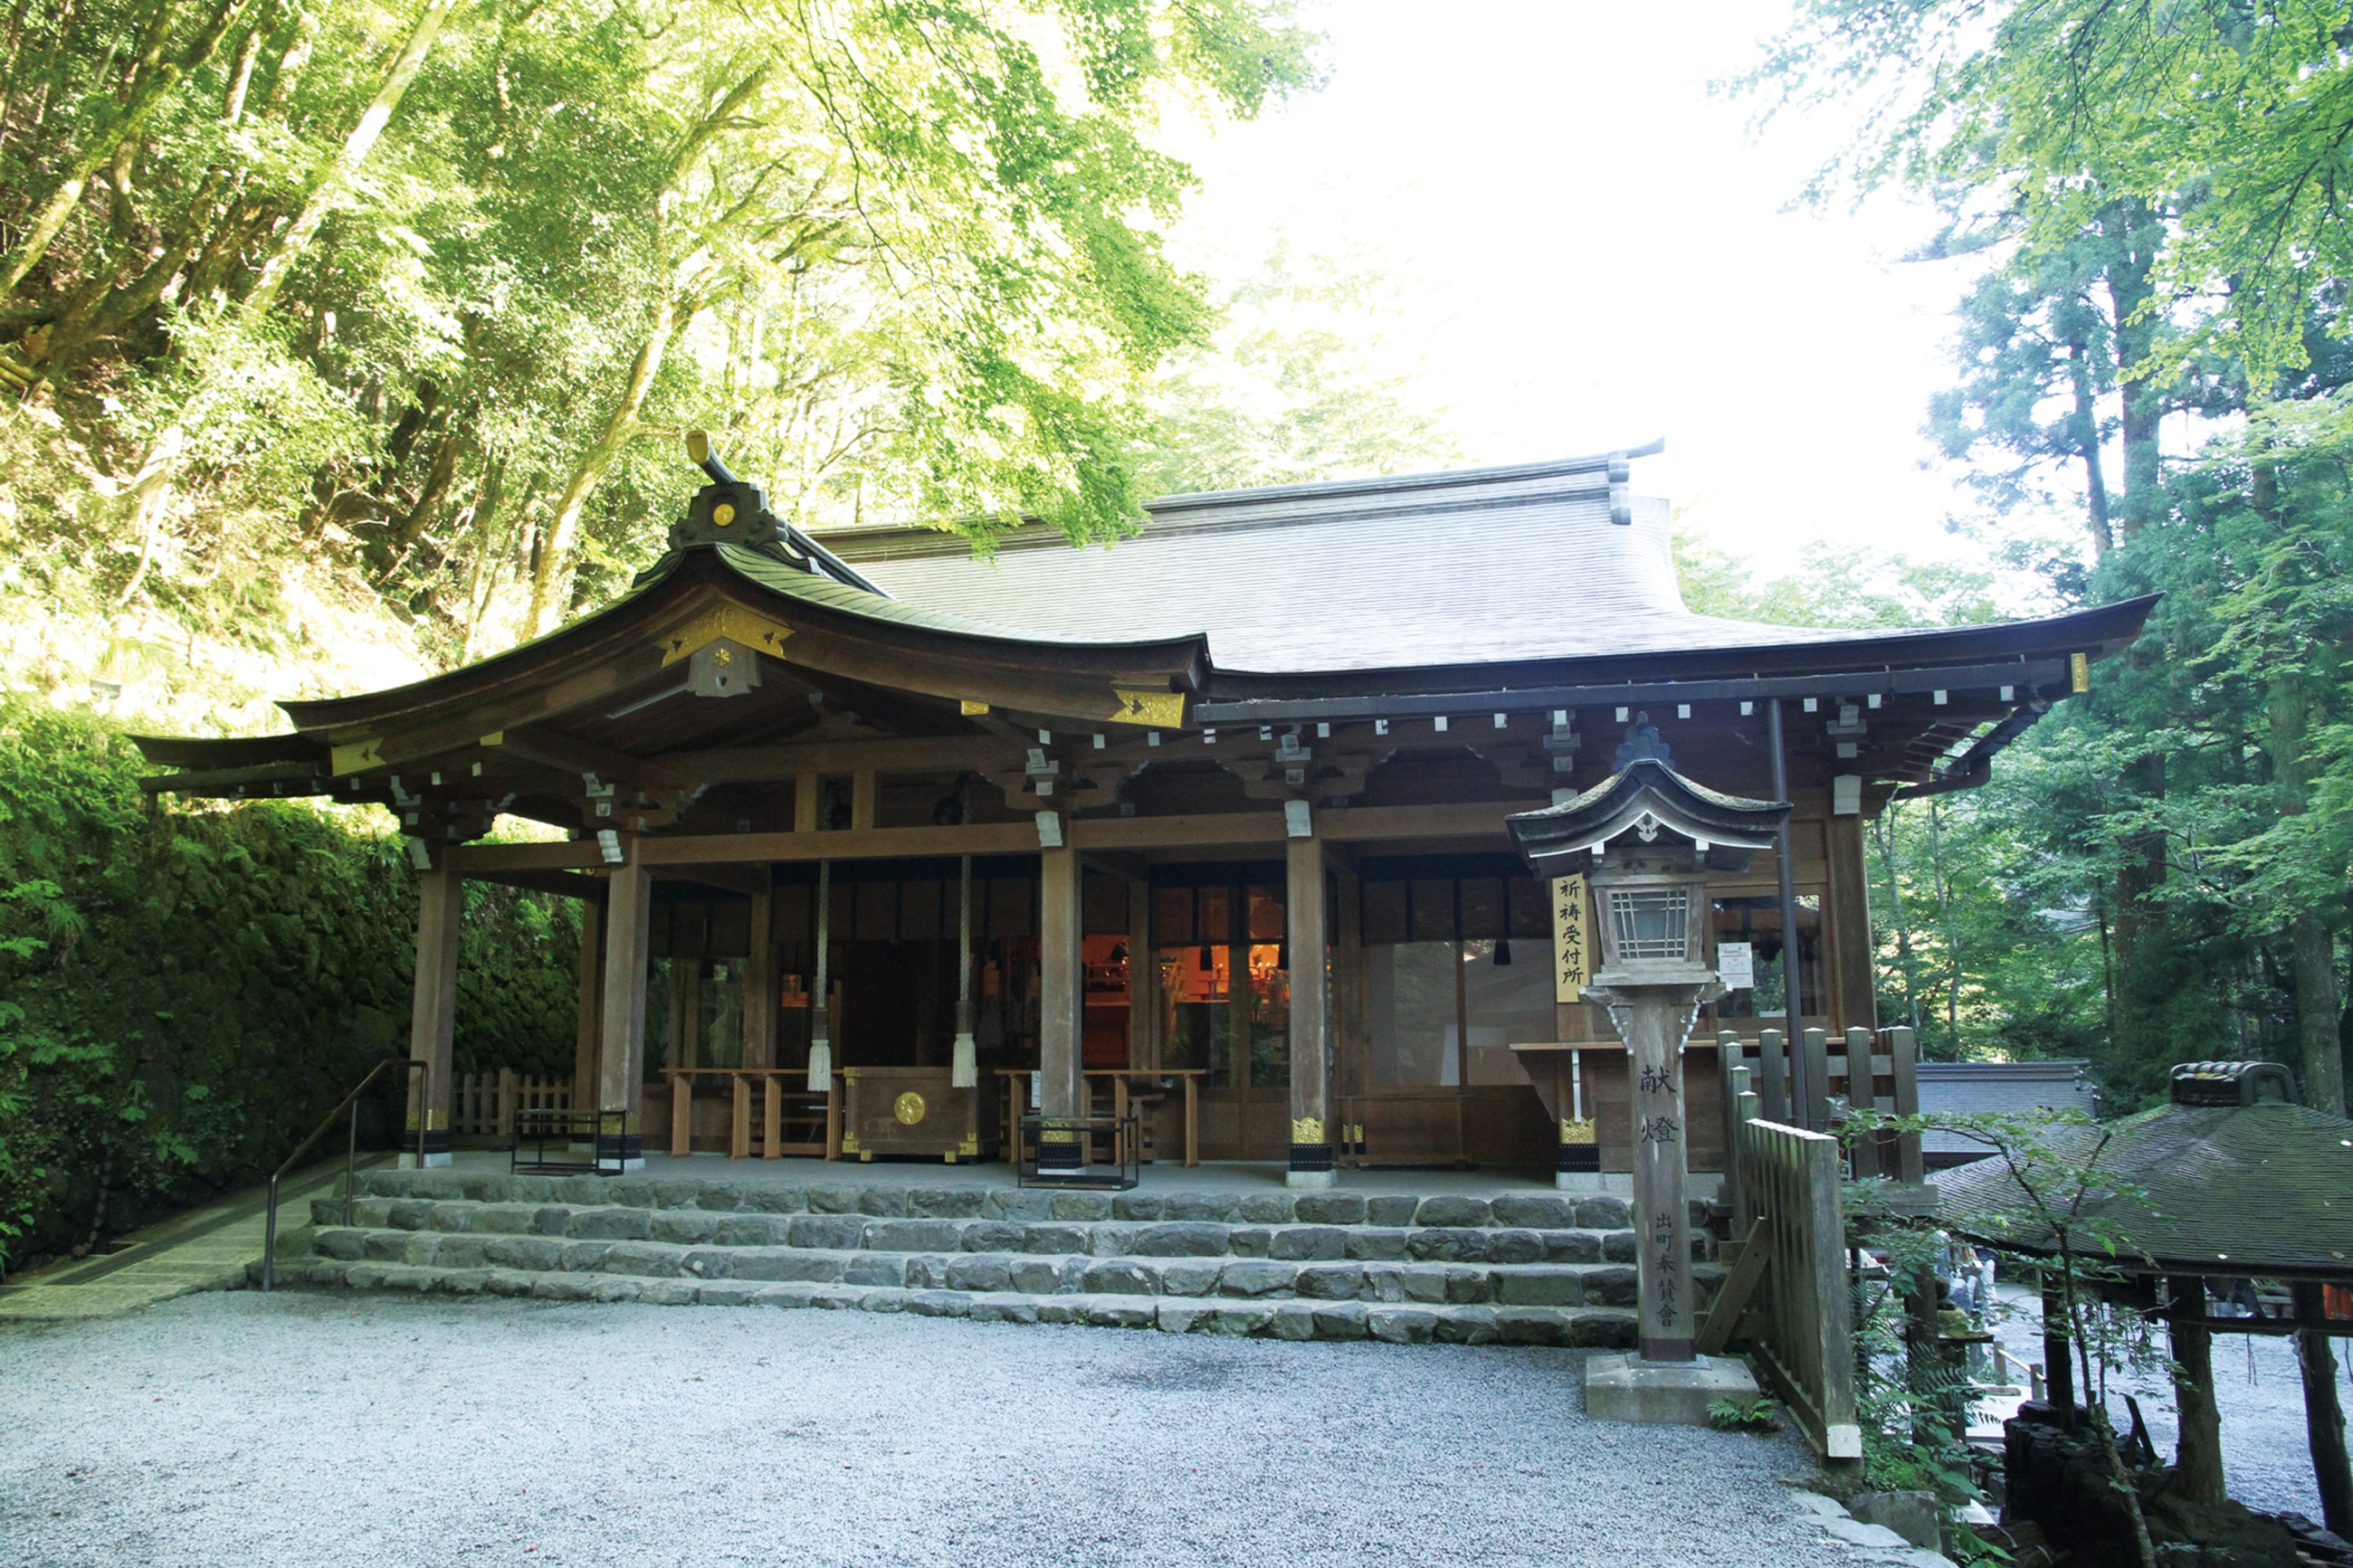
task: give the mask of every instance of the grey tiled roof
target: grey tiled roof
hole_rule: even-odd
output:
[[[1141,532],[1116,544],[1077,549],[1050,530],[1031,525],[1001,542],[995,562],[975,560],[962,537],[930,530],[871,528],[827,531],[823,542],[899,600],[976,620],[1068,637],[1125,639],[1207,634],[1211,659],[1223,671],[1277,674],[1528,660],[1827,642],[1868,634],[1753,624],[1694,615],[1685,608],[1673,574],[1666,504],[1635,498],[1631,524],[1613,523],[1607,458],[1584,458],[1509,468],[1174,497],[1154,503]]]

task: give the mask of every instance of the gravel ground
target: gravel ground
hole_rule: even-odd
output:
[[[2301,1376],[2293,1339],[2285,1336],[2216,1336],[2212,1358],[2227,1485],[2232,1496],[2251,1507],[2272,1510],[2293,1510],[2318,1520],[2321,1510],[2305,1422]],[[2161,1373],[2153,1377],[2110,1377],[2111,1404],[2120,1428],[2130,1419],[2120,1394],[2129,1391],[2137,1398],[2159,1456],[2170,1462],[2178,1433],[2169,1381]],[[2004,1286],[1999,1293],[2011,1310],[1996,1327],[2011,1355],[2037,1363],[2043,1359],[2039,1302],[2030,1291]],[[2353,1373],[2353,1346],[2341,1341],[2335,1345],[2342,1373]],[[2353,1409],[2353,1380],[2340,1393],[2340,1404]]]
[[[659,1308],[238,1292],[190,1297],[104,1321],[0,1327],[0,1558],[10,1564],[952,1563],[960,1568],[1166,1564],[1848,1564],[1873,1558],[1826,1538],[1776,1478],[1810,1469],[1799,1440],[1586,1423],[1576,1390],[1579,1352],[1552,1350],[1268,1342],[839,1312]]]

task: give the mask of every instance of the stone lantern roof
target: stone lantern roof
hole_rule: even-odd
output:
[[[1653,844],[1663,831],[1687,841],[1697,862],[1713,869],[1744,871],[1756,851],[1771,847],[1790,804],[1760,801],[1720,793],[1687,778],[1672,767],[1671,752],[1644,712],[1639,713],[1617,755],[1615,771],[1591,788],[1557,805],[1506,817],[1506,825],[1520,852],[1540,874],[1570,874],[1588,868],[1576,859],[1632,833],[1641,845]]]

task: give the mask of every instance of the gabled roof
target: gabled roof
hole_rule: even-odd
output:
[[[1667,504],[1629,495],[1627,452],[1509,467],[1174,496],[1152,503],[1140,532],[1117,543],[1081,550],[1046,526],[1029,524],[1000,541],[994,561],[974,559],[964,537],[926,528],[879,527],[825,531],[822,541],[888,592],[905,601],[1057,636],[1206,635],[1215,666],[1230,674],[1282,674],[1514,662],[1834,642],[1875,635],[1750,623],[1694,614],[1684,605],[1674,573]]]
[[[1508,816],[1505,824],[1518,849],[1541,874],[1553,874],[1561,859],[1604,846],[1632,830],[1647,843],[1663,829],[1694,843],[1707,864],[1732,870],[1744,869],[1754,852],[1771,847],[1791,805],[1732,796],[1698,784],[1676,771],[1655,727],[1641,714],[1619,752],[1616,771],[1589,789],[1554,806]]]

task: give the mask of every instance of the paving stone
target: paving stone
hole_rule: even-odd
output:
[[[471,1213],[465,1229],[473,1234],[527,1234],[534,1229],[543,1210],[537,1205],[514,1203],[480,1205]]]
[[[329,1258],[344,1261],[355,1261],[366,1257],[367,1231],[340,1228],[319,1230],[314,1237],[313,1245],[320,1255]]]
[[[965,1250],[976,1253],[1005,1253],[1019,1251],[1025,1226],[1011,1222],[982,1220],[966,1223],[962,1229],[962,1244]]]
[[[1300,1268],[1293,1287],[1301,1297],[1323,1300],[1355,1300],[1364,1291],[1366,1280],[1364,1266],[1352,1263],[1326,1263]]]
[[[815,1305],[817,1287],[804,1282],[784,1282],[765,1285],[750,1299],[753,1306],[784,1309],[806,1309]]]
[[[1398,1272],[1404,1299],[1408,1301],[1435,1305],[1443,1304],[1447,1299],[1447,1270],[1442,1267],[1434,1268],[1408,1266]]]
[[[607,1207],[575,1211],[570,1218],[566,1234],[577,1239],[623,1240],[648,1239],[651,1237],[651,1213],[642,1208]]]
[[[723,1222],[718,1215],[689,1210],[663,1210],[652,1215],[649,1230],[652,1240],[690,1245],[714,1242]],[[725,1222],[734,1233],[725,1246],[766,1245],[772,1240],[765,1219],[750,1222],[758,1231],[753,1235],[744,1220],[731,1219]]]
[[[1143,1227],[1134,1224],[1113,1222],[1090,1225],[1088,1251],[1097,1257],[1134,1256],[1133,1241]]]
[[[1163,1295],[1204,1296],[1214,1293],[1219,1277],[1225,1265],[1218,1260],[1176,1258],[1156,1264]]]
[[[1365,1280],[1364,1295],[1366,1300],[1386,1302],[1399,1302],[1406,1299],[1405,1286],[1406,1269],[1404,1265],[1372,1263],[1364,1266]]]
[[[597,1279],[591,1285],[590,1299],[602,1302],[634,1302],[641,1299],[641,1282],[627,1276]]]
[[[1417,1226],[1448,1227],[1483,1226],[1490,1224],[1493,1208],[1487,1200],[1460,1195],[1440,1195],[1422,1199],[1415,1212],[1414,1222]]]
[[[1242,1221],[1253,1225],[1277,1226],[1289,1224],[1294,1219],[1295,1212],[1292,1196],[1286,1193],[1256,1193],[1246,1194],[1240,1201],[1238,1210]]]
[[[1412,1225],[1420,1200],[1409,1195],[1367,1195],[1366,1223],[1376,1226],[1400,1227]]]
[[[1154,1222],[1163,1219],[1166,1205],[1166,1198],[1159,1194],[1136,1192],[1126,1192],[1115,1195],[1113,1200],[1113,1215],[1119,1220],[1133,1222]]]
[[[1027,1253],[1061,1255],[1084,1254],[1088,1251],[1089,1236],[1085,1228],[1080,1225],[1033,1224],[1024,1227],[1020,1248]]]
[[[681,1209],[697,1207],[703,1184],[691,1179],[668,1179],[652,1183],[652,1206],[662,1209]]]
[[[486,1267],[488,1238],[475,1236],[450,1236],[443,1237],[436,1248],[434,1261],[437,1267],[456,1269],[481,1269]]]
[[[584,1174],[557,1179],[552,1184],[555,1189],[551,1194],[552,1200],[571,1205],[595,1206],[628,1202],[614,1191],[624,1183],[594,1175]],[[637,1185],[642,1190],[648,1185],[640,1181]]]
[[[1090,1294],[1149,1295],[1157,1293],[1159,1282],[1155,1275],[1144,1265],[1132,1260],[1112,1260],[1092,1265],[1084,1272],[1082,1288]]]
[[[562,1245],[557,1267],[566,1271],[578,1272],[594,1272],[599,1269],[604,1257],[613,1244],[600,1241],[574,1241]]]
[[[750,1214],[721,1216],[688,1215],[672,1216],[678,1219],[709,1219],[711,1233],[696,1239],[708,1240],[723,1247],[789,1245],[791,1219],[786,1216]]]
[[[1425,1261],[1482,1261],[1487,1258],[1490,1233],[1487,1229],[1464,1226],[1441,1226],[1419,1230],[1409,1236],[1408,1249],[1410,1258]]]
[[[1271,1321],[1275,1309],[1272,1303],[1250,1302],[1246,1303],[1221,1303],[1211,1308],[1200,1324],[1200,1331],[1234,1336],[1253,1335],[1264,1331]]]
[[[1508,1306],[1578,1306],[1586,1302],[1585,1269],[1546,1266],[1534,1266],[1496,1275],[1494,1285],[1494,1300]]]
[[[1363,1340],[1368,1335],[1369,1310],[1360,1302],[1316,1304],[1311,1310],[1316,1337],[1323,1340]]]
[[[541,1237],[500,1237],[485,1239],[485,1255],[489,1263],[522,1270],[543,1271],[559,1268],[565,1246],[554,1238]]]
[[[1235,1256],[1262,1258],[1267,1255],[1273,1232],[1270,1229],[1261,1227],[1237,1226],[1229,1229],[1227,1236],[1228,1249]]]
[[[1368,1226],[1352,1228],[1347,1232],[1346,1257],[1362,1261],[1392,1261],[1406,1258],[1411,1232],[1401,1228]]]
[[[1354,1226],[1363,1224],[1366,1215],[1366,1202],[1363,1194],[1345,1192],[1307,1193],[1295,1195],[1294,1209],[1298,1220],[1308,1224]]]
[[[572,1210],[567,1206],[545,1205],[534,1210],[530,1233],[544,1236],[562,1237],[568,1229]]]
[[[812,1185],[806,1190],[808,1213],[827,1215],[852,1215],[860,1213],[860,1201],[863,1189],[854,1186],[828,1184]]]
[[[1631,1224],[1630,1205],[1626,1199],[1611,1196],[1593,1196],[1577,1199],[1576,1205],[1576,1224],[1578,1227],[1606,1231],[1624,1229]]]
[[[1513,1194],[1492,1199],[1492,1212],[1494,1223],[1500,1226],[1542,1230],[1566,1228],[1575,1226],[1575,1205],[1573,1200],[1547,1195]]]
[[[1346,1256],[1347,1233],[1335,1226],[1292,1226],[1274,1230],[1271,1235],[1267,1256],[1274,1259],[1299,1261],[1335,1260]]]
[[[1033,1324],[1040,1321],[1038,1303],[1018,1297],[991,1298],[987,1295],[973,1299],[970,1316],[976,1321]]]
[[[430,1234],[413,1234],[396,1231],[379,1231],[367,1233],[364,1249],[365,1256],[370,1261],[419,1265],[430,1264],[439,1238]]]
[[[1018,1189],[992,1189],[984,1204],[984,1215],[991,1218],[1029,1222],[1047,1220],[1051,1217],[1052,1199],[1059,1194],[1048,1191]]]
[[[876,1251],[957,1251],[963,1249],[963,1228],[954,1220],[921,1219],[873,1220],[864,1225],[859,1246]]]
[[[488,1293],[504,1297],[526,1297],[532,1294],[536,1275],[518,1269],[494,1268],[490,1270],[485,1280],[484,1289]]]
[[[838,1282],[845,1279],[850,1254],[804,1248],[742,1248],[733,1255],[730,1278],[768,1281]]]
[[[1490,1261],[1500,1264],[1525,1264],[1544,1261],[1546,1250],[1544,1239],[1533,1229],[1505,1228],[1490,1231],[1486,1240],[1485,1257]]]
[[[1587,1310],[1572,1314],[1568,1325],[1568,1343],[1579,1348],[1615,1349],[1633,1349],[1638,1342],[1635,1316],[1630,1310]]]
[[[768,1288],[756,1282],[729,1279],[703,1282],[694,1289],[694,1300],[698,1304],[709,1306],[744,1306],[752,1304],[760,1292]]]
[[[860,1247],[865,1229],[865,1220],[837,1213],[797,1215],[787,1220],[786,1244],[792,1247],[850,1251]]]
[[[1638,1273],[1632,1267],[1605,1267],[1588,1270],[1584,1274],[1585,1300],[1593,1306],[1632,1307],[1638,1305]]]
[[[906,1297],[902,1304],[903,1310],[915,1315],[935,1317],[965,1317],[970,1314],[971,1307],[970,1298],[958,1292],[941,1290],[916,1291]],[[874,1310],[875,1303],[870,1300],[869,1309]]]
[[[1163,1299],[1155,1306],[1155,1326],[1163,1332],[1184,1333],[1193,1331],[1198,1323],[1214,1309],[1198,1301],[1179,1302]]]
[[[1058,1291],[1061,1282],[1061,1267],[1060,1261],[1019,1257],[1009,1263],[1008,1271],[1012,1289],[1033,1295],[1048,1295]]]
[[[1466,1344],[1483,1344],[1495,1342],[1499,1336],[1493,1308],[1472,1305],[1452,1307],[1439,1314],[1434,1337],[1440,1342]]]
[[[736,1212],[747,1207],[747,1184],[740,1181],[705,1181],[698,1184],[698,1190],[692,1201],[694,1205],[702,1210],[718,1212]]]
[[[793,1214],[804,1212],[807,1206],[806,1189],[799,1186],[754,1183],[747,1184],[747,1206],[755,1211],[771,1214]]]
[[[848,1259],[843,1279],[852,1285],[900,1287],[905,1285],[910,1260],[904,1254],[861,1252]],[[944,1273],[944,1259],[937,1260],[941,1272]]]
[[[1225,1296],[1255,1297],[1291,1289],[1297,1275],[1297,1268],[1291,1264],[1270,1261],[1242,1260],[1227,1265],[1220,1277],[1219,1289]]]
[[[428,1216],[426,1228],[445,1234],[462,1232],[468,1228],[469,1221],[477,1205],[466,1205],[444,1204],[434,1205],[431,1213]]]
[[[1444,1299],[1451,1304],[1461,1305],[1483,1302],[1492,1299],[1493,1294],[1493,1277],[1487,1269],[1463,1266],[1449,1266],[1444,1272]]]
[[[411,1198],[396,1201],[389,1207],[385,1222],[387,1227],[405,1230],[424,1229],[428,1224],[434,1207],[430,1203]]]
[[[1602,1239],[1602,1256],[1607,1262],[1632,1264],[1637,1260],[1636,1237],[1630,1231],[1617,1231],[1605,1234]]]
[[[811,1287],[810,1305],[820,1310],[854,1310],[867,1308],[871,1299],[881,1295],[864,1289],[846,1286],[819,1284]]]
[[[1010,1266],[1005,1257],[994,1255],[969,1255],[947,1260],[944,1273],[947,1288],[976,1292],[1003,1292],[1012,1288]]]
[[[1173,1193],[1167,1198],[1166,1214],[1168,1220],[1231,1224],[1238,1218],[1239,1206],[1232,1195],[1209,1193]]]
[[[1569,1326],[1558,1313],[1542,1308],[1504,1306],[1494,1310],[1493,1319],[1499,1339],[1506,1344],[1554,1346],[1570,1343]]]
[[[1095,1192],[1059,1192],[1052,1194],[1048,1215],[1054,1220],[1083,1223],[1108,1220],[1112,1217],[1112,1205],[1109,1194]]]
[[[1131,1238],[1130,1250],[1133,1255],[1150,1257],[1220,1257],[1228,1253],[1228,1228],[1221,1225],[1202,1223],[1166,1223],[1142,1226]]]
[[[553,1200],[554,1194],[552,1179],[543,1175],[520,1174],[509,1177],[506,1183],[505,1202],[522,1204],[543,1204]]]
[[[1566,1263],[1588,1264],[1601,1262],[1603,1236],[1594,1230],[1548,1230],[1543,1233],[1544,1253],[1543,1261],[1557,1264]]]
[[[1154,1327],[1156,1321],[1156,1306],[1151,1300],[1139,1299],[1127,1300],[1102,1300],[1089,1301],[1083,1309],[1084,1321],[1092,1326],[1112,1328],[1138,1329]]]
[[[936,1218],[974,1218],[982,1215],[987,1188],[968,1186],[914,1188],[908,1194],[908,1212],[911,1216]]]
[[[1427,1343],[1434,1338],[1438,1313],[1424,1308],[1377,1306],[1368,1310],[1367,1328],[1370,1338],[1392,1343]]]
[[[1268,1336],[1280,1340],[1303,1342],[1315,1338],[1314,1308],[1306,1302],[1290,1301],[1278,1304],[1265,1331]]]
[[[565,1301],[580,1301],[594,1299],[595,1287],[601,1281],[589,1276],[563,1273],[544,1273],[534,1279],[531,1294],[535,1299]]]
[[[656,1204],[656,1183],[641,1176],[624,1176],[607,1180],[595,1177],[573,1178],[575,1189],[570,1200],[576,1205],[594,1206],[608,1205],[650,1207]]]

